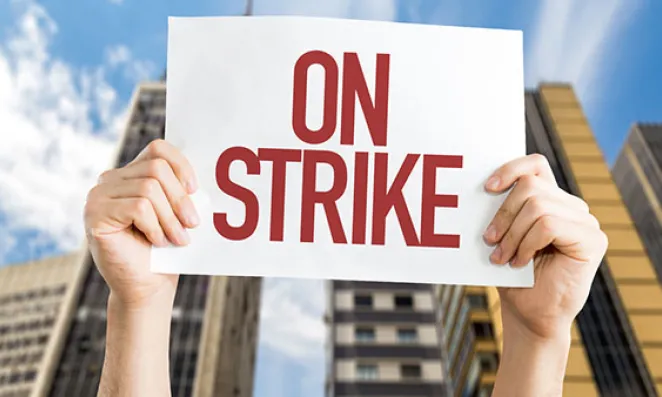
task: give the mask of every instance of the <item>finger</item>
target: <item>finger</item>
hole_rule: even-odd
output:
[[[142,233],[149,242],[157,246],[163,247],[168,245],[168,241],[164,233],[152,204],[147,198],[128,198],[112,199],[106,198],[96,200],[88,202],[85,213],[86,227],[86,232],[88,236],[95,237],[99,237],[125,229],[133,225]]]
[[[149,178],[157,180],[160,184],[170,204],[181,223],[187,227],[191,228],[196,227],[199,223],[199,217],[191,199],[190,198],[168,162],[160,157],[155,159],[145,160],[117,170],[107,175],[101,183],[112,183],[121,180],[140,179]]]
[[[549,197],[572,209],[579,211],[588,212],[588,205],[580,199],[567,193],[555,186],[536,176],[525,175],[521,177],[515,186],[504,201],[486,229],[484,235],[485,241],[489,244],[495,244],[502,239],[527,201],[537,196]]]
[[[526,175],[540,177],[552,184],[556,185],[555,178],[548,161],[545,156],[538,154],[532,154],[509,162],[502,166],[492,174],[486,183],[485,188],[489,191],[495,193],[501,193],[508,189],[520,178]]]
[[[549,216],[567,219],[579,224],[585,224],[597,229],[599,228],[597,221],[593,216],[581,209],[574,208],[567,205],[556,197],[550,196],[533,196],[527,200],[521,210],[517,215],[506,233],[500,241],[490,257],[491,261],[496,264],[503,264],[507,263],[513,259],[521,243],[526,235],[538,219]]]
[[[107,183],[99,186],[100,193],[111,199],[132,198],[145,198],[149,200],[153,206],[161,226],[170,241],[176,245],[186,245],[189,241],[189,237],[186,231],[175,214],[161,186],[160,182],[152,178],[139,178]]]
[[[518,249],[513,265],[520,266],[530,262],[538,252],[551,244],[562,254],[580,262],[599,264],[606,251],[608,242],[607,237],[603,231],[587,223],[577,223],[570,219],[551,216],[543,216],[536,221],[523,239]]]
[[[159,158],[166,160],[172,168],[174,173],[185,188],[186,191],[190,194],[194,193],[197,189],[197,180],[192,166],[185,156],[181,152],[180,150],[164,140],[159,139],[150,142],[136,158],[132,162],[132,164],[138,163],[147,160]]]

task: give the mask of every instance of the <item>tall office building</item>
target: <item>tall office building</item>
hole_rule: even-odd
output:
[[[542,85],[537,91],[526,92],[527,149],[529,153],[541,153],[548,159],[560,188],[585,199],[609,237],[610,245],[606,256],[597,274],[587,302],[573,326],[571,350],[564,385],[566,396],[662,396],[662,288],[655,278],[654,269],[608,170],[606,163],[571,87],[564,85]],[[440,309],[449,352],[462,351],[469,340],[474,340],[473,354],[449,354],[452,382],[457,396],[471,396],[472,389],[479,390],[479,396],[487,396],[493,385],[502,345],[502,329],[498,294],[494,288],[460,287],[440,287],[439,291]],[[472,336],[455,337],[456,332],[469,329]]]
[[[50,336],[63,332],[66,327],[67,313],[71,312],[71,298],[73,291],[74,274],[82,259],[82,255],[71,254],[28,263],[10,266],[0,269],[0,396],[29,397],[47,380],[46,368],[54,358],[57,340]]]
[[[60,260],[58,266],[34,265],[12,267],[10,271],[21,275],[16,284],[2,274],[0,284],[10,283],[8,294],[0,287],[0,302],[7,302],[8,306],[0,304],[1,313],[15,313],[14,317],[0,318],[0,332],[10,336],[0,335],[0,359],[13,363],[9,371],[0,370],[0,397],[27,397],[83,397],[96,395],[104,357],[108,288],[88,255],[80,255],[78,260]],[[172,397],[252,396],[254,366],[255,362],[261,280],[257,278],[190,276],[181,276],[173,309],[170,352]],[[118,155],[117,167],[129,163],[151,140],[163,137],[165,116],[165,83],[141,84],[134,95],[129,122]],[[57,317],[41,315],[32,320],[32,312],[22,312],[23,308],[39,307],[50,310],[51,306],[60,308]],[[2,394],[5,382],[11,390],[18,390],[20,394]],[[20,346],[16,353],[2,354],[6,345],[10,350]],[[38,354],[43,357],[39,365],[34,364]],[[51,334],[45,341],[44,334]]]
[[[548,158],[560,188],[585,199],[609,237],[610,247],[597,274],[586,305],[573,325],[571,349],[564,382],[565,396],[576,397],[662,396],[662,288],[656,279],[654,268],[613,181],[601,152],[571,87],[566,85],[547,84],[525,94],[526,108],[527,149],[529,153],[541,153]],[[496,288],[451,286],[438,286],[433,289],[438,316],[440,348],[446,382],[455,397],[488,397],[493,387],[502,349],[502,328],[499,297]],[[394,296],[398,289],[397,285],[384,284],[358,288],[356,284],[343,284],[330,287],[331,295],[330,339],[335,346],[329,354],[329,396],[354,395],[384,395],[381,389],[347,389],[355,383],[360,368],[374,378],[369,385],[379,385],[389,375],[360,364],[377,357],[379,362],[396,356],[386,348],[381,352],[377,351],[380,342],[362,342],[370,339],[360,326],[364,324],[376,324],[375,328],[400,322],[396,314],[374,308],[357,310],[353,299],[368,300],[364,293],[375,295]],[[425,352],[420,351],[410,360],[423,360]],[[423,393],[401,393],[396,395],[431,395]],[[414,321],[430,320],[419,315]],[[427,291],[426,286],[410,286]],[[388,382],[397,382],[397,377],[391,377]],[[348,380],[340,382],[341,374]],[[349,361],[342,355],[352,355]]]
[[[627,139],[612,169],[612,175],[643,243],[656,270],[658,280],[662,283],[662,136],[662,124],[635,124],[631,129]]]
[[[360,396],[408,396],[443,397],[448,396],[436,321],[435,304],[431,285],[344,281],[331,281],[326,284],[329,294],[327,312],[328,332],[327,347],[328,373],[326,391],[327,397]]]

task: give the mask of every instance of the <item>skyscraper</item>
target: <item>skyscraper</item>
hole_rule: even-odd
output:
[[[631,129],[627,139],[612,169],[612,175],[643,243],[654,266],[657,274],[658,280],[662,283],[662,136],[662,124],[635,124]]]
[[[570,354],[564,382],[565,396],[577,397],[604,396],[662,396],[662,288],[656,279],[653,266],[614,183],[602,154],[571,87],[567,85],[545,84],[536,89],[525,93],[527,152],[546,155],[560,188],[585,199],[609,237],[610,247],[596,276],[587,303],[573,326]],[[502,329],[499,297],[496,288],[452,286],[436,286],[432,291],[423,286],[410,287],[432,292],[436,302],[442,362],[447,374],[444,378],[456,397],[488,397],[493,387],[502,349]],[[344,339],[337,335],[349,325],[356,333],[346,344],[356,357],[363,358],[365,350],[356,349],[360,319],[367,319],[373,308],[357,314],[350,297],[361,300],[362,291],[379,292],[385,296],[394,295],[399,288],[386,283],[361,290],[354,286],[331,286],[330,340],[337,345]],[[355,376],[337,353],[330,353],[329,380],[338,382],[338,372],[342,370]],[[360,394],[354,388],[350,393],[340,394],[338,390],[347,390],[348,384],[342,389],[330,387],[331,396],[351,395],[389,395],[367,389]],[[369,319],[382,324],[398,322],[394,313],[383,311]],[[377,352],[373,346],[369,357],[393,357],[392,353]],[[384,375],[372,370],[373,382],[378,384]],[[345,290],[347,297],[339,298],[339,290]],[[422,360],[424,353],[419,351],[417,360]],[[360,360],[355,360],[356,372]]]
[[[447,396],[445,371],[443,367],[437,329],[434,298],[431,285],[346,281],[329,281],[327,285],[329,296],[327,312],[327,320],[329,324],[327,344],[329,363],[326,395],[330,397],[355,396],[415,396],[438,397]]]
[[[547,84],[525,94],[526,106],[527,152],[546,155],[560,188],[585,199],[609,237],[610,247],[596,276],[587,303],[573,326],[571,351],[564,383],[565,396],[654,396],[662,394],[662,321],[662,289],[655,279],[653,267],[634,228],[630,217],[611,178],[606,163],[571,86]],[[484,397],[492,388],[502,344],[502,329],[498,294],[494,288],[463,287],[466,302],[453,304],[453,298],[459,293],[457,286],[451,294],[446,287],[441,287],[442,316],[456,318],[445,330],[464,329],[467,316],[475,339],[475,356],[456,364],[450,355],[451,368],[460,364],[464,369],[453,380],[457,396],[469,395],[464,392],[477,381]],[[462,304],[469,306],[469,316],[454,314]],[[448,350],[456,349],[451,343]]]
[[[24,358],[22,353],[15,358],[7,357],[9,361],[24,363],[6,373],[0,370],[0,380],[22,392],[14,396],[51,397],[96,396],[104,355],[108,288],[95,266],[90,255],[81,255],[79,260],[61,261],[55,272],[46,269],[46,265],[39,265],[39,270],[32,265],[11,267],[10,271],[22,275],[19,283],[10,288],[25,286],[25,291],[0,295],[0,302],[7,302],[8,306],[0,304],[0,310],[20,311],[25,307],[40,306],[39,299],[60,307],[58,316],[32,320],[17,316],[4,320],[0,319],[0,333],[9,333],[9,340],[0,334],[0,341],[7,339],[7,346],[20,345],[21,351],[28,350],[30,354]],[[173,309],[170,352],[172,397],[252,396],[253,378],[257,336],[261,279],[244,277],[181,276]],[[116,167],[126,166],[151,140],[163,137],[165,118],[165,82],[141,84],[134,94],[128,124],[120,147]],[[29,329],[36,328],[35,338],[14,338],[15,330]],[[34,366],[36,354],[44,355],[39,367]],[[42,341],[45,331],[50,331],[50,338]],[[5,357],[0,347],[0,361]],[[0,381],[0,391],[4,387]]]
[[[67,315],[73,309],[70,303],[73,290],[74,274],[83,259],[82,254],[71,254],[28,263],[13,265],[0,269],[0,396],[28,397],[34,395],[36,390],[43,388],[43,384],[49,381],[48,374],[57,353],[57,339],[51,336],[63,332],[66,326]]]

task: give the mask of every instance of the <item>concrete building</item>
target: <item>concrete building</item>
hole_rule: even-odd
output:
[[[620,195],[572,88],[567,85],[545,84],[525,94],[526,108],[527,152],[545,154],[561,188],[585,200],[609,237],[610,247],[597,274],[586,305],[573,326],[571,350],[564,382],[565,397],[611,396],[645,397],[662,395],[662,288],[656,278],[655,268],[642,242],[634,227],[633,219],[658,220],[659,202],[652,199],[657,183],[641,177],[621,176],[631,186],[638,179],[641,187],[625,196],[625,202],[636,199],[635,210],[643,213],[630,216]],[[438,328],[439,353],[434,358],[441,358],[443,388],[438,386],[432,391],[410,391],[387,362],[397,362],[396,344],[385,336],[393,324],[404,324],[403,313],[377,307],[377,295],[381,302],[387,302],[405,287],[393,284],[335,282],[330,285],[329,329],[328,396],[404,396],[452,395],[458,397],[489,397],[492,391],[502,350],[502,328],[499,297],[496,288],[451,286],[428,287],[412,285],[406,287],[407,293],[433,294]],[[418,327],[429,326],[431,317],[427,314],[410,314],[406,321]],[[433,354],[427,350],[408,351],[407,360],[423,362]],[[662,141],[662,134],[648,134],[648,150],[653,153],[662,153],[653,142]],[[648,162],[639,166],[632,159],[641,159],[640,154],[633,156],[626,147],[630,167],[651,168]],[[642,207],[638,202],[648,199],[649,207]],[[654,261],[657,251],[648,248]],[[365,325],[381,331],[372,333]],[[658,168],[645,174],[660,172]]]
[[[332,281],[327,284],[329,294],[327,320],[329,324],[327,344],[328,372],[326,395],[330,397],[353,396],[418,396],[437,397],[448,396],[446,381],[436,322],[436,306],[431,285],[380,283],[376,282]]]
[[[70,298],[73,294],[74,275],[82,260],[82,255],[71,254],[39,261],[5,267],[0,269],[0,397],[30,397],[48,380],[48,369],[57,354],[57,339],[51,336],[63,333],[66,328],[67,313],[71,312]]]
[[[34,346],[30,338],[30,354],[44,351],[42,362],[32,361],[36,356],[28,356],[29,364],[21,364],[6,371],[0,364],[0,397],[72,397],[96,396],[104,357],[108,288],[88,255],[79,255],[77,260],[60,260],[58,267],[49,267],[48,263],[36,265],[15,266],[3,271],[16,276],[0,276],[0,285],[9,284],[8,289],[0,288],[0,299],[11,300],[11,305],[33,305],[30,300],[13,303],[15,294],[11,288],[23,286],[38,296],[49,288],[57,288],[57,294],[46,294],[44,299],[60,302],[57,320],[47,317],[47,324],[38,323],[34,335],[40,348]],[[222,396],[251,397],[256,350],[261,283],[260,278],[194,276],[181,276],[173,311],[170,352],[172,397],[203,397]],[[165,82],[141,84],[134,94],[128,125],[119,149],[116,166],[123,166],[129,162],[152,140],[163,137],[165,118]],[[28,343],[11,335],[28,334],[23,328],[34,326],[28,317],[0,317],[0,332],[7,329],[12,330],[10,336],[0,335],[0,341],[21,344]],[[12,390],[17,389],[23,394],[3,394],[6,382]],[[1,310],[10,313],[23,306],[0,306]],[[44,348],[43,335],[50,335]],[[0,347],[0,361],[6,355]],[[13,283],[13,279],[25,280]],[[60,290],[66,286],[66,294]],[[19,359],[7,358],[13,362]]]
[[[612,169],[612,175],[642,241],[655,268],[658,279],[662,283],[662,136],[662,124],[635,124],[631,129],[627,139]]]

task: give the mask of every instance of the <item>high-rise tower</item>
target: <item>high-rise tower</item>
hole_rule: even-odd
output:
[[[613,177],[643,243],[655,268],[658,279],[662,283],[662,124],[635,124],[631,129],[627,139],[612,169]]]
[[[17,282],[0,290],[0,363],[5,361],[4,346],[8,346],[20,353],[16,359],[7,355],[9,364],[17,363],[7,372],[0,368],[0,392],[5,381],[22,397],[83,397],[96,395],[104,357],[108,288],[95,266],[90,255],[82,253],[58,262],[49,269],[46,264],[15,266],[3,270],[2,282],[8,273]],[[173,310],[170,353],[172,397],[252,396],[254,365],[255,361],[261,284],[260,278],[236,277],[181,276]],[[116,166],[125,166],[151,141],[164,136],[166,87],[164,82],[141,84],[134,94],[128,124],[119,149]],[[21,308],[44,308],[45,304],[58,310],[33,316]],[[11,311],[19,313],[13,317],[1,316]],[[23,330],[27,336],[18,336],[14,330]],[[50,335],[43,338],[45,330]]]
[[[572,342],[564,384],[565,396],[645,397],[662,395],[662,288],[656,278],[654,268],[621,198],[604,159],[572,88],[568,85],[544,84],[537,89],[525,93],[527,152],[543,154],[549,161],[560,188],[585,199],[609,238],[610,246],[593,284],[587,303],[573,325]],[[409,290],[432,292],[435,299],[441,355],[446,380],[456,397],[489,397],[493,387],[502,350],[502,328],[499,297],[496,288],[452,286],[443,285],[431,290],[423,286],[408,286]],[[368,300],[365,293],[393,297],[401,287],[396,284],[374,283],[369,288],[360,284],[333,285],[330,289],[330,339],[336,348],[330,353],[329,374],[331,396],[351,395],[384,396],[382,389],[359,389],[354,386],[361,371],[370,373],[370,385],[401,381],[400,377],[392,377],[386,366],[359,366],[365,358],[380,357],[379,362],[395,356],[387,347],[374,342],[373,335],[361,326],[372,322],[378,330],[386,324],[401,323],[396,313],[370,306],[362,311],[356,309],[357,302],[376,302],[377,297]],[[357,358],[350,363],[337,352],[347,348]],[[418,350],[407,359],[423,361],[428,351]],[[350,383],[337,386],[341,374],[349,374]],[[430,318],[416,314],[416,321]],[[644,194],[634,193],[638,200]]]

